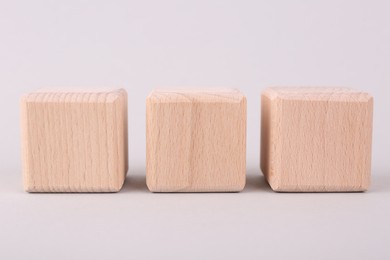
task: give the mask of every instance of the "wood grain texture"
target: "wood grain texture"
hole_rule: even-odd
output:
[[[24,184],[25,190],[29,192],[116,192],[120,190],[124,182],[128,167],[127,150],[127,92],[122,89],[109,90],[42,90],[25,95],[21,98],[22,148]]]
[[[369,94],[355,91],[345,88],[269,88],[262,93],[261,140],[261,168],[273,190],[284,192],[341,192],[366,191],[370,185],[371,163],[372,128],[373,99]]]
[[[234,192],[241,191],[245,185],[246,159],[246,98],[239,90],[225,89],[210,89],[208,90],[155,90],[147,97],[147,123],[146,127],[147,147],[147,161],[146,172],[148,189],[153,192]]]

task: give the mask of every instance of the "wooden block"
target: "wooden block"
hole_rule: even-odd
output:
[[[239,90],[225,89],[212,89],[210,90],[155,90],[147,97],[147,161],[146,172],[148,189],[153,192],[237,192],[242,190],[245,185],[246,159],[246,98]]]
[[[273,190],[283,192],[343,192],[364,191],[368,189],[370,181],[371,163],[372,128],[373,98],[368,94],[344,88],[269,88],[262,93],[261,168]]]
[[[31,93],[21,98],[22,144],[24,187],[27,192],[116,192],[120,190],[124,182],[128,167],[127,152],[127,92],[121,88],[114,90],[93,90],[89,91],[81,90],[72,91],[68,90],[44,90]]]

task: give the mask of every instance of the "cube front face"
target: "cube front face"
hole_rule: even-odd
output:
[[[177,90],[160,90],[152,92],[147,101],[147,184],[149,189],[154,192],[233,192],[242,190],[245,184],[246,158],[246,98],[237,90],[208,90],[203,91]]]
[[[368,94],[357,92],[342,88],[272,88],[265,91],[262,96],[262,136],[261,167],[269,183],[275,191],[293,192],[325,192],[366,191],[370,182],[371,160],[372,120],[373,100]]]
[[[71,91],[43,91],[29,94],[22,98],[22,131],[24,186],[26,191],[31,192],[114,192],[119,191],[123,184],[128,169],[127,154],[127,93],[123,90],[114,90],[110,91],[95,91],[89,92]]]

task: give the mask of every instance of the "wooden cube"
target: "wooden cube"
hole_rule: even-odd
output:
[[[246,98],[240,91],[232,89],[212,89],[210,90],[155,90],[147,97],[147,163],[146,172],[148,189],[153,192],[239,192],[245,187],[246,159]]]
[[[127,152],[127,92],[121,88],[114,90],[94,90],[90,91],[80,90],[73,91],[69,90],[42,90],[25,95],[21,100],[22,144],[24,183],[25,190],[29,192],[116,192],[120,190],[124,182],[128,167]]]
[[[344,88],[269,88],[262,93],[261,161],[261,168],[273,190],[283,192],[343,192],[364,191],[368,189],[370,181],[371,163],[372,128],[373,98],[368,94]]]

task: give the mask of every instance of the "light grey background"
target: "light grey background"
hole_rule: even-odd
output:
[[[389,139],[390,31],[390,1],[277,1],[179,1],[0,1],[0,117],[1,121],[0,154],[0,259],[261,259],[390,259],[390,186]],[[346,86],[370,92],[375,98],[372,189],[366,193],[332,194],[278,194],[271,191],[259,172],[260,93],[266,86]],[[24,93],[43,87],[91,87],[114,86],[127,88],[129,96],[129,110],[130,170],[123,191],[117,194],[28,194],[22,191],[20,156],[19,97]],[[153,194],[148,192],[145,185],[145,98],[154,87],[209,87],[238,87],[248,98],[247,188],[240,194]]]

